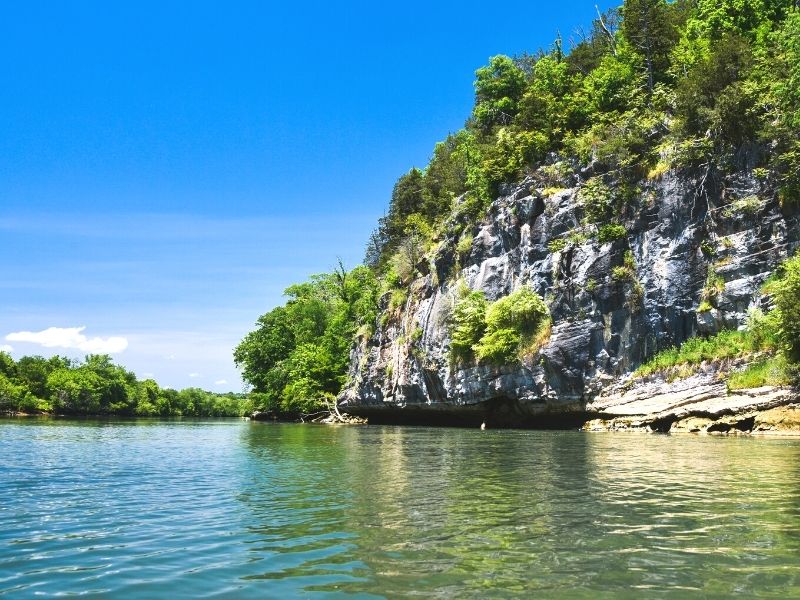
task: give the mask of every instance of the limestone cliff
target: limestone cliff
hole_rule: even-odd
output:
[[[379,418],[385,414],[462,416],[466,418],[545,422],[548,417],[592,413],[596,398],[658,350],[678,344],[695,335],[744,324],[749,310],[761,304],[760,287],[776,266],[800,245],[799,215],[783,210],[773,189],[744,165],[735,174],[710,180],[703,175],[677,171],[641,182],[620,217],[628,236],[600,244],[596,226],[587,225],[580,192],[591,172],[585,168],[561,180],[561,188],[546,187],[535,174],[505,191],[477,224],[469,225],[455,210],[437,247],[419,270],[426,274],[411,283],[405,305],[388,315],[388,294],[381,299],[384,315],[371,335],[364,336],[353,349],[348,384],[339,399],[349,412]],[[553,319],[551,338],[537,353],[511,365],[453,364],[449,358],[450,336],[448,325],[458,285],[464,284],[494,300],[528,285],[545,299]],[[698,311],[709,273],[714,273],[721,288],[711,310]],[[468,250],[463,237],[471,237]]]

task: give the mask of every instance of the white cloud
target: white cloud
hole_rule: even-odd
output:
[[[219,379],[221,380],[214,381],[215,385],[225,385],[228,383],[227,380],[223,379]]]
[[[6,337],[6,341],[26,342],[40,345],[49,348],[64,348],[77,349],[89,353],[112,354],[124,351],[128,345],[127,338],[115,336],[104,338],[97,337],[89,338],[82,334],[84,327],[65,328],[53,327],[37,332],[24,331],[9,333]]]
[[[197,378],[201,376],[200,374],[195,372],[196,373],[189,373],[189,375],[187,375],[191,378]]]
[[[7,344],[2,344],[4,345],[0,345],[0,352],[5,352],[9,353],[13,351],[13,347]]]

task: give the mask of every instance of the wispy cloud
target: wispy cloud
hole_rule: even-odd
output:
[[[188,376],[191,378],[198,378],[202,376],[198,373],[194,372],[193,373],[189,373]]]
[[[82,333],[86,326],[69,328],[51,327],[37,332],[23,331],[10,333],[4,338],[8,341],[33,343],[48,348],[60,348],[75,349],[90,353],[114,354],[124,351],[128,346],[127,338],[116,336],[105,338],[98,337],[88,338]]]
[[[227,380],[223,379],[221,379],[214,382],[215,385],[225,385],[228,383]]]
[[[9,353],[13,351],[13,347],[7,344],[2,344],[4,345],[0,345],[0,352],[9,352]]]

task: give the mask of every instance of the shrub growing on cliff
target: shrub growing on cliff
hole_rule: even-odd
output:
[[[778,334],[783,349],[789,359],[794,362],[800,362],[800,254],[785,262],[782,268],[782,276],[771,285],[774,296]]]
[[[487,332],[474,347],[475,354],[479,361],[484,361],[496,364],[503,364],[511,362],[516,356],[521,340],[520,332],[512,328],[503,328]]]
[[[487,302],[483,293],[479,291],[470,291],[463,287],[459,292],[460,297],[455,304],[451,317],[450,327],[451,331],[451,359],[456,362],[469,360],[473,358],[473,348],[478,342],[486,331],[486,318]]]
[[[600,227],[598,234],[598,240],[601,244],[604,243],[620,239],[625,239],[627,236],[627,231],[624,226],[617,224],[608,224]]]
[[[509,328],[518,331],[520,335],[525,336],[534,334],[541,323],[549,314],[547,307],[541,297],[529,288],[523,287],[517,291],[492,303],[486,313],[487,333]]]
[[[540,296],[527,287],[521,289],[489,305],[481,292],[469,292],[456,305],[453,314],[451,357],[456,361],[468,360],[474,357],[479,360],[497,364],[504,364],[516,360],[522,347],[529,348],[532,340],[538,338],[543,325],[549,322],[549,312],[546,305]]]
[[[579,192],[578,197],[584,208],[585,220],[589,223],[602,223],[607,221],[612,217],[613,201],[613,195],[611,190],[603,181],[601,177],[593,177],[586,182]]]

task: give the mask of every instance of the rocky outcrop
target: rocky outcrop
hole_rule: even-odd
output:
[[[627,390],[602,395],[587,404],[587,411],[593,418],[585,423],[583,428],[588,431],[608,431],[631,430],[669,432],[723,432],[740,432],[767,431],[766,425],[774,420],[770,412],[790,404],[800,399],[795,391],[783,388],[766,387],[728,392],[723,373],[713,371],[695,375],[679,381],[669,382],[659,379],[647,382],[636,382]],[[788,420],[781,431],[791,431]],[[794,431],[800,435],[800,427],[795,427]]]
[[[406,304],[390,314],[388,294],[382,301],[384,315],[371,335],[362,339],[353,349],[348,383],[339,400],[349,413],[379,418],[383,415],[460,415],[471,421],[488,417],[513,422],[537,422],[598,412],[617,417],[613,397],[600,395],[658,350],[681,343],[690,337],[744,324],[749,310],[760,305],[760,287],[777,265],[794,251],[800,238],[797,214],[784,214],[774,193],[746,171],[711,183],[674,171],[655,181],[644,181],[619,215],[628,233],[625,238],[600,244],[595,226],[585,224],[580,192],[584,179],[579,173],[563,181],[564,189],[546,189],[532,176],[495,201],[482,221],[472,227],[456,211],[432,259],[419,270],[427,274],[411,283]],[[459,285],[465,284],[493,301],[527,285],[545,298],[553,319],[551,338],[539,351],[512,365],[451,364],[449,321]],[[702,291],[712,270],[725,286],[716,296],[713,309],[698,313]],[[664,406],[653,404],[655,414],[677,410],[666,397]],[[639,411],[649,401],[644,397],[626,402]],[[707,405],[709,412],[724,410],[718,405]],[[740,402],[726,395],[724,403]],[[467,251],[463,239],[471,239]]]

